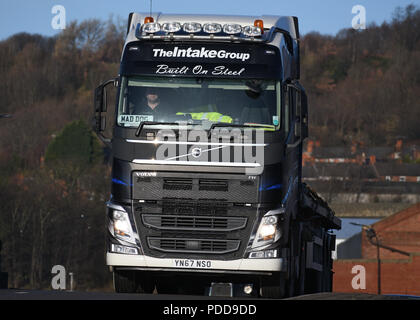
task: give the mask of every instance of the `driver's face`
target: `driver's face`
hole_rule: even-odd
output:
[[[147,97],[146,95],[148,102],[152,103],[156,103],[158,101],[159,97],[158,95],[154,93],[149,93],[151,94],[147,94]]]

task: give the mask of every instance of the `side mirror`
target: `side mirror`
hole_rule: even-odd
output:
[[[300,138],[302,141],[308,137],[308,109],[307,96],[304,90],[298,90],[300,91],[296,91],[296,117],[295,132],[295,136],[296,138]]]
[[[106,113],[107,111],[107,94],[106,87],[113,83],[114,87],[118,87],[118,78],[116,78],[107,81],[95,89],[94,96],[94,112],[97,113]]]
[[[103,111],[103,109],[104,101],[106,106],[106,100],[104,100],[104,90],[104,86],[102,85],[95,89],[94,96],[94,111],[95,113],[99,113]]]
[[[106,111],[106,97],[105,90],[103,85],[102,85],[95,89],[94,96],[94,117],[93,130],[97,133],[103,132],[105,129],[106,124],[106,120],[105,116],[102,115],[102,112],[107,112],[103,110],[105,109]]]
[[[294,134],[296,139],[300,139],[302,135],[302,121],[301,123],[302,117],[302,105],[301,100],[302,102],[301,95],[301,91],[296,90],[295,93],[295,100],[296,98],[295,107],[295,127],[294,125],[295,130]]]
[[[294,116],[294,131],[293,133],[295,142],[287,145],[288,148],[293,148],[297,146],[302,143],[304,139],[308,138],[308,111],[307,96],[303,88],[300,85],[292,88],[293,96],[292,102],[294,100],[295,113]]]
[[[102,114],[107,112],[107,94],[106,87],[112,84],[116,87],[118,86],[118,79],[111,79],[97,87],[94,92],[94,114],[93,129],[97,134],[100,139],[106,144],[110,143],[111,139],[105,137],[103,134],[106,128],[106,116]]]
[[[308,101],[307,96],[305,91],[301,91],[301,136],[302,140],[308,138],[309,134],[309,126],[308,107]]]

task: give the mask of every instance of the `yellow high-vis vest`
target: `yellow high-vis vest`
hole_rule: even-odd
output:
[[[213,122],[232,123],[233,119],[229,116],[225,115],[215,112],[203,112],[183,113],[180,112],[176,115],[181,115],[190,114],[193,120],[208,120]]]

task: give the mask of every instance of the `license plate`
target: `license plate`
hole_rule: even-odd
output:
[[[174,266],[178,268],[194,268],[207,269],[212,267],[212,262],[208,260],[204,260],[186,259],[174,259]]]

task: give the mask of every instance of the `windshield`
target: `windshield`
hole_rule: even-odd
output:
[[[117,122],[119,126],[128,127],[137,127],[143,122],[160,122],[172,123],[187,122],[191,124],[200,126],[207,130],[216,124],[255,126],[274,130],[280,127],[280,116],[281,96],[280,83],[275,81],[189,78],[129,77],[122,77]]]

